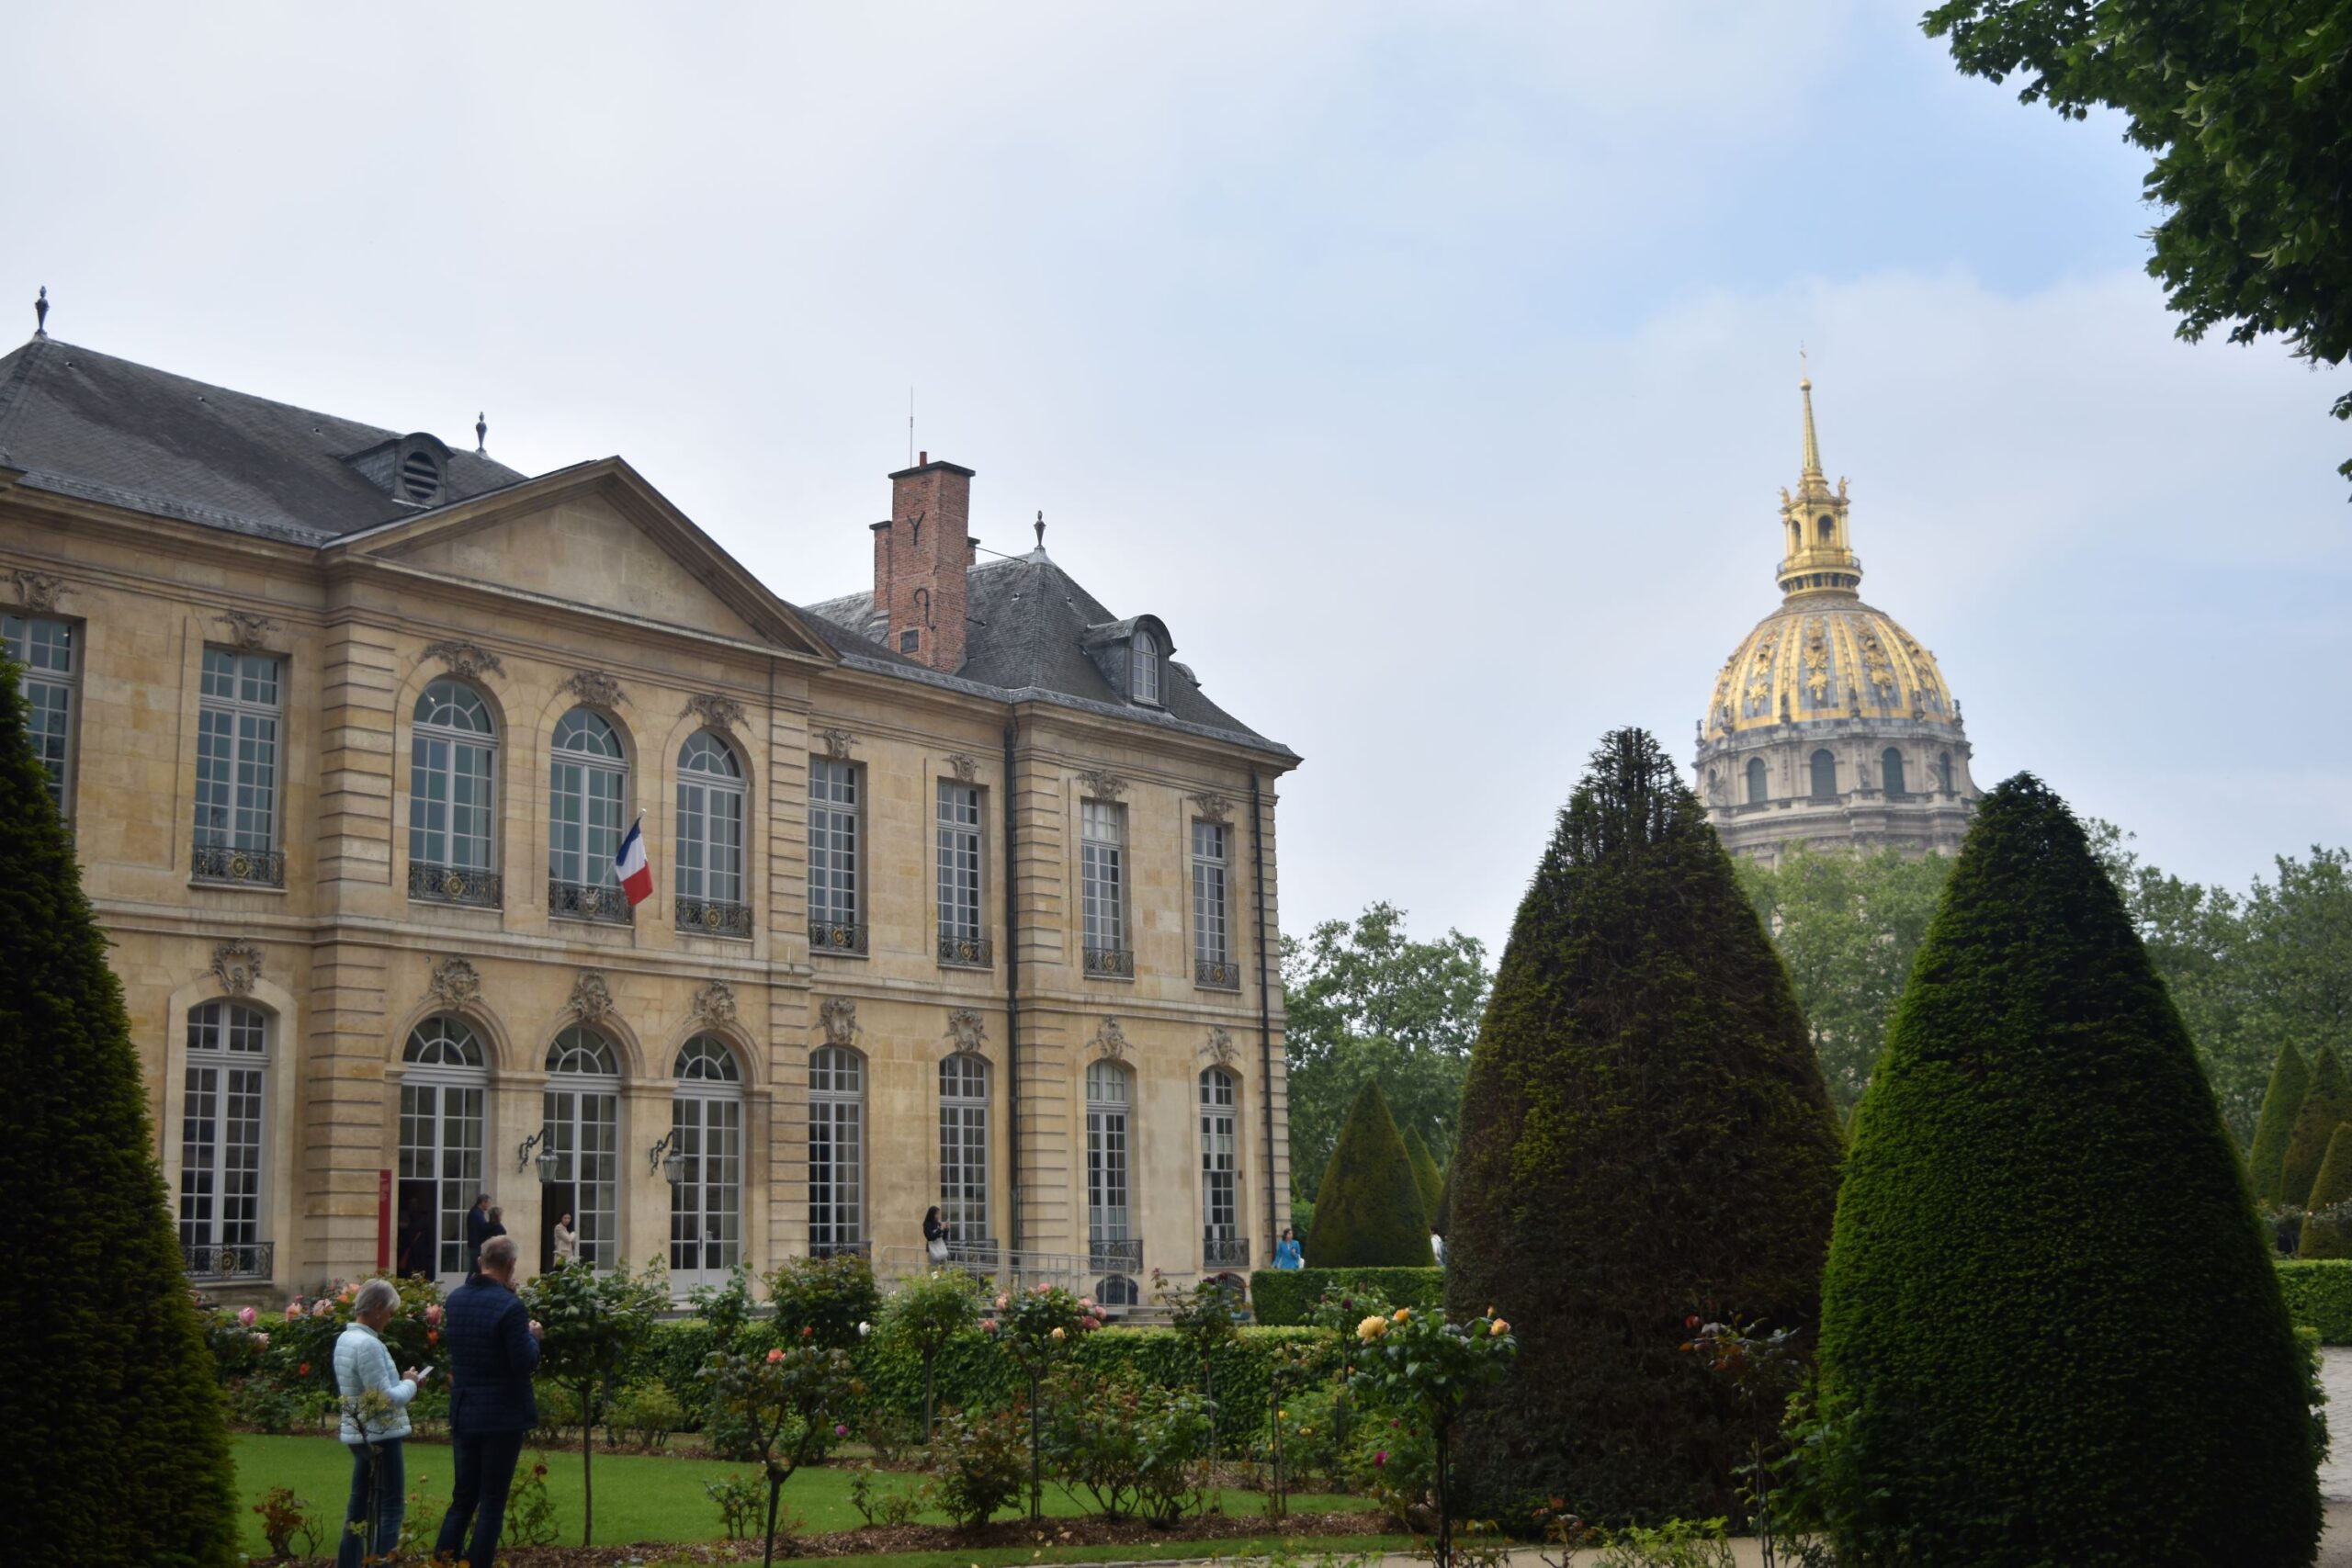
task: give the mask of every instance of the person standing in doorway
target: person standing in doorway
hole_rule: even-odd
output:
[[[560,1266],[576,1262],[578,1256],[578,1238],[572,1214],[566,1213],[556,1223],[552,1231],[553,1252],[557,1263]]]
[[[940,1207],[933,1205],[928,1209],[922,1223],[927,1257],[933,1265],[943,1265],[949,1260],[949,1243],[952,1238],[952,1231],[942,1220]]]
[[[466,1217],[466,1271],[469,1279],[479,1272],[481,1253],[483,1246],[491,1237],[490,1199],[486,1193],[479,1196]]]
[[[491,1237],[481,1248],[479,1270],[447,1298],[442,1328],[449,1358],[451,1385],[449,1422],[454,1451],[454,1491],[434,1551],[436,1562],[462,1559],[473,1568],[491,1568],[523,1438],[538,1421],[531,1374],[539,1359],[541,1325],[531,1318],[514,1290],[518,1249],[512,1236]]]
[[[400,1307],[398,1291],[380,1278],[360,1285],[353,1303],[353,1321],[340,1335],[333,1351],[333,1367],[342,1406],[340,1437],[354,1459],[351,1490],[336,1559],[337,1568],[356,1568],[364,1561],[388,1560],[398,1546],[405,1507],[403,1445],[412,1429],[407,1409],[423,1378],[415,1368],[400,1374],[380,1336]]]

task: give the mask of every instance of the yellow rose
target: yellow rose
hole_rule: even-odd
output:
[[[1057,1326],[1051,1330],[1050,1337],[1055,1340],[1063,1340],[1066,1337],[1065,1329]]]
[[[1368,1343],[1385,1334],[1388,1327],[1388,1321],[1375,1314],[1367,1317],[1359,1324],[1357,1331],[1360,1339]]]
[[[1392,1314],[1395,1322],[1403,1323],[1408,1320],[1410,1315],[1409,1308],[1399,1308]]]
[[[1506,1321],[1497,1318],[1491,1323],[1490,1335],[1500,1336],[1509,1332],[1510,1326]]]

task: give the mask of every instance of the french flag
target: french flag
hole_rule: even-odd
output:
[[[641,837],[641,818],[633,824],[620,845],[615,860],[615,870],[619,885],[628,897],[632,908],[651,896],[653,889],[653,878],[647,852]]]

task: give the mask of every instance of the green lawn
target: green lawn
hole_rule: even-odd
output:
[[[595,1536],[600,1543],[708,1540],[723,1535],[717,1509],[703,1491],[703,1481],[733,1473],[755,1476],[757,1467],[703,1460],[599,1454],[594,1461]],[[232,1438],[248,1551],[256,1554],[266,1549],[250,1506],[273,1486],[288,1485],[323,1517],[330,1541],[349,1490],[349,1450],[333,1438],[242,1435]],[[784,1506],[813,1532],[854,1529],[863,1522],[848,1497],[850,1472],[827,1466],[797,1475],[784,1489]],[[408,1491],[422,1495],[428,1539],[447,1502],[452,1461],[447,1446],[412,1442],[407,1454]],[[581,1462],[578,1450],[546,1450],[549,1489],[563,1524],[562,1542],[578,1543],[581,1527]],[[1025,1561],[1032,1555],[1024,1550],[1000,1557],[967,1553],[917,1554],[903,1561],[917,1565]],[[1293,1507],[1304,1512],[1363,1507],[1362,1500],[1326,1495],[1294,1495]],[[1232,1554],[1237,1543],[1220,1542],[1212,1548],[1156,1553],[1141,1543],[1118,1547],[1119,1556]],[[1227,1513],[1254,1515],[1263,1512],[1261,1494],[1228,1490],[1223,1500]],[[1085,1513],[1049,1483],[1044,1499],[1047,1513],[1058,1516]],[[879,1481],[884,1489],[912,1487],[920,1478],[901,1472],[887,1472]],[[946,1523],[934,1510],[920,1516],[925,1522]],[[523,1463],[527,1468],[537,1450],[526,1450]],[[1098,1561],[1104,1549],[1090,1549]]]

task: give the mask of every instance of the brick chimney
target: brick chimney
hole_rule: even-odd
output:
[[[875,606],[887,619],[886,640],[889,648],[934,670],[952,673],[961,667],[965,658],[966,568],[976,558],[968,533],[969,492],[974,470],[944,461],[932,461],[925,451],[915,467],[891,473],[893,491],[891,519],[872,525],[875,538]]]

